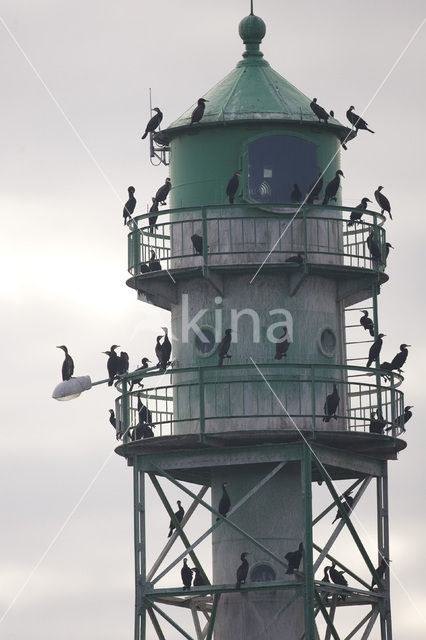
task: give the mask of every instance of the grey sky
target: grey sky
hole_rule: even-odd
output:
[[[67,344],[76,362],[76,374],[90,374],[94,380],[105,378],[106,356],[100,354],[114,342],[128,350],[134,368],[144,354],[151,358],[158,327],[169,324],[168,314],[138,302],[133,291],[126,287],[127,240],[121,216],[128,185],[134,184],[140,213],[167,174],[165,169],[150,166],[146,142],[139,140],[148,117],[148,87],[152,87],[154,102],[162,108],[167,126],[236,65],[244,48],[237,32],[239,20],[250,12],[248,0],[206,2],[161,0],[154,2],[1,0],[1,16],[102,169],[103,176],[1,23],[0,62],[2,95],[1,174],[1,256],[2,415],[0,461],[1,496],[0,559],[0,618],[116,443],[107,417],[115,392],[102,386],[67,404],[55,403],[49,396],[59,377],[62,355],[54,345]],[[407,430],[408,449],[390,467],[391,565],[413,602],[393,579],[393,615],[395,639],[422,640],[426,633],[424,457],[426,438],[421,419],[425,414],[424,379],[424,253],[425,133],[425,25],[364,116],[376,134],[361,133],[342,158],[345,203],[356,204],[382,183],[391,201],[395,219],[387,224],[388,239],[395,247],[379,301],[382,328],[387,337],[384,353],[392,357],[402,341],[414,345],[406,366],[405,395],[415,412]],[[61,640],[132,638],[133,616],[132,477],[124,461],[114,455],[0,626],[1,638],[19,640],[51,640],[60,634]],[[315,96],[344,123],[346,108],[353,103],[360,114],[426,14],[421,1],[292,3],[256,0],[254,11],[266,21],[267,33],[262,48],[268,63],[308,96]],[[167,533],[167,516],[149,503],[156,529],[151,545],[156,549]]]

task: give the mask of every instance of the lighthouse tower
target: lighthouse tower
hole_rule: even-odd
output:
[[[165,373],[154,367],[144,371],[143,388],[131,385],[142,378],[140,369],[122,378],[115,411],[125,437],[117,450],[133,468],[134,483],[136,611],[135,640],[148,638],[147,621],[160,640],[174,627],[173,636],[201,640],[258,640],[340,638],[339,626],[343,624],[347,637],[392,637],[389,599],[387,465],[406,444],[397,437],[403,428],[404,406],[400,374],[380,370],[378,361],[367,369],[364,346],[362,366],[354,365],[348,350],[368,341],[358,319],[365,308],[374,322],[372,342],[380,332],[376,296],[387,279],[384,216],[368,209],[358,224],[348,225],[351,209],[342,204],[340,188],[335,199],[323,205],[325,186],[339,171],[341,143],[356,135],[333,117],[321,123],[310,108],[311,100],[272,69],[259,49],[266,30],[263,20],[250,13],[238,26],[245,47],[242,58],[227,76],[203,96],[206,106],[201,122],[190,124],[194,104],[178,119],[154,136],[155,143],[170,151],[170,209],[160,211],[154,230],[145,214],[129,223],[129,286],[136,290],[140,300],[171,311],[172,364]],[[149,477],[176,528],[153,567],[147,565],[145,518],[145,481]],[[377,545],[373,551],[366,547],[356,519],[357,505],[373,480],[376,486]],[[187,524],[196,508],[211,512],[211,526],[197,540],[189,540]],[[183,521],[177,522],[160,477],[180,489],[187,508]],[[179,573],[185,557],[204,583],[183,591]],[[155,438],[138,439],[141,402],[152,414]],[[318,544],[314,531],[331,511],[338,516],[325,543]],[[202,564],[196,548],[205,539],[211,540],[212,572]],[[319,486],[328,498],[328,507],[316,514],[311,491]],[[222,365],[219,361],[218,346],[228,328],[233,339]],[[244,583],[236,585],[236,572],[244,552],[250,566]],[[232,501],[226,519],[217,512],[224,486]],[[352,546],[343,558],[333,548],[344,531]],[[226,195],[227,182],[239,170],[239,182],[233,204]],[[366,241],[371,237],[381,252],[374,259]],[[321,178],[324,185],[315,197],[305,198]],[[162,269],[148,270],[152,252]],[[180,537],[186,550],[179,554],[172,545]],[[159,585],[166,575],[173,587]],[[203,244],[194,250],[193,235]],[[346,481],[343,492],[336,481]],[[337,571],[343,580],[333,581]]]

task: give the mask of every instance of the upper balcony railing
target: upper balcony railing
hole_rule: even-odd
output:
[[[259,365],[260,374],[254,365],[226,365],[220,368],[212,366],[167,370],[167,376],[171,376],[171,384],[162,384],[157,378],[163,374],[152,369],[143,379],[143,389],[130,391],[130,383],[140,378],[140,372],[134,372],[122,378],[118,386],[122,394],[116,401],[116,415],[124,443],[141,438],[139,411],[142,407],[151,412],[150,422],[155,425],[154,434],[158,436],[193,434],[215,434],[232,431],[295,431],[295,423],[301,431],[312,433],[330,431],[341,433],[382,433],[396,437],[403,429],[404,400],[402,392],[397,389],[403,378],[395,373],[379,374],[377,370],[353,366],[331,365],[309,365],[268,363]],[[335,418],[324,422],[324,407],[326,396],[332,393],[335,382],[340,399]],[[385,423],[380,430],[371,426],[371,413],[377,410]],[[371,380],[365,381],[364,375],[370,372]]]
[[[260,265],[267,259],[267,265],[284,264],[287,259],[300,253],[305,263],[323,265],[349,266],[383,272],[386,262],[386,239],[383,227],[385,219],[379,212],[364,211],[362,221],[350,226],[350,214],[355,208],[339,206],[304,205],[294,218],[297,209],[296,205],[246,204],[241,205],[221,205],[175,209],[159,212],[155,230],[149,227],[149,214],[136,217],[129,225],[131,229],[128,238],[128,268],[132,276],[137,276],[143,271],[149,271],[149,262],[152,250],[162,270],[201,268],[240,265]],[[371,231],[381,254],[379,259],[374,259],[366,243]],[[191,238],[195,233],[203,238],[203,256],[195,255]]]

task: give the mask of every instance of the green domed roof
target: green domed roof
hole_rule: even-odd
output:
[[[335,129],[337,135],[347,134],[349,130],[337,120],[330,117],[327,125],[320,123],[310,107],[311,98],[307,97],[288,81],[270,67],[269,63],[263,59],[263,54],[259,49],[259,45],[266,31],[266,26],[262,19],[251,14],[240,21],[239,32],[246,46],[243,58],[227,76],[202,96],[207,101],[202,121],[192,126],[197,128],[221,124],[254,121],[288,122],[304,125],[328,126],[330,130]],[[195,103],[166,129],[156,134],[155,139],[162,144],[168,144],[171,139],[189,126],[192,112],[198,103]],[[320,99],[320,105],[325,103]]]

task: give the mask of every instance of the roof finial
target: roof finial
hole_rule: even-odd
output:
[[[253,15],[253,0],[251,0],[250,4],[251,6],[251,8],[250,15]]]

